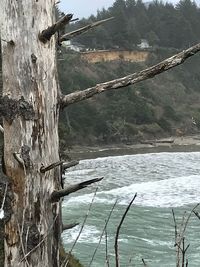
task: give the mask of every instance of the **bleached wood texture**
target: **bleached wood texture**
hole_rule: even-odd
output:
[[[54,267],[59,266],[59,241],[61,229],[60,214],[60,203],[51,203],[49,199],[53,191],[60,189],[60,166],[42,174],[40,170],[42,165],[47,166],[59,161],[58,146],[58,107],[57,102],[59,89],[57,81],[55,37],[43,44],[38,38],[39,33],[55,23],[53,18],[55,0],[36,1],[30,0],[13,1],[9,0],[1,0],[1,30],[2,44],[3,76],[3,98],[0,102],[0,111],[3,116],[4,140],[4,158],[7,176],[12,179],[12,188],[14,195],[11,219],[5,224],[5,267],[29,266],[34,267]],[[14,153],[20,155],[23,165],[16,160]],[[33,249],[32,253],[21,262],[24,255]],[[41,241],[41,245],[33,250]]]

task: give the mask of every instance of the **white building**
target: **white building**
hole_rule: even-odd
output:
[[[70,41],[72,40],[69,40],[65,41],[62,43],[67,49],[72,50],[76,52],[80,52],[84,50],[85,49],[84,45],[82,45],[76,42]]]
[[[150,48],[150,46],[147,40],[145,39],[141,39],[141,43],[137,45],[140,49],[145,49]]]

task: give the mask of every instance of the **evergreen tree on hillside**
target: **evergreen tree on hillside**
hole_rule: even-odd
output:
[[[108,48],[112,48],[133,49],[143,38],[148,40],[152,46],[156,46],[178,48],[184,48],[198,41],[200,37],[199,25],[200,21],[200,8],[195,3],[190,0],[182,0],[175,6],[169,3],[164,3],[156,0],[147,5],[146,5],[140,0],[116,0],[112,6],[107,10],[103,9],[98,11],[96,16],[91,16],[88,20],[84,19],[74,25],[73,27],[78,27],[83,26],[92,21],[100,20],[109,17],[115,17],[115,19],[106,24],[101,26],[96,31],[92,31],[87,34],[87,38],[83,35],[76,39],[80,42],[84,44],[88,47],[101,49]]]

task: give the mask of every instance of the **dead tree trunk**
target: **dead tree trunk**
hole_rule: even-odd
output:
[[[58,121],[60,105],[64,108],[71,104],[81,101],[103,92],[120,88],[150,78],[182,63],[187,59],[200,51],[200,43],[146,70],[118,79],[92,87],[82,91],[72,93],[65,96],[60,93],[57,77],[55,39],[52,35],[71,20],[72,14],[64,16],[55,24],[54,15],[55,0],[38,1],[28,0],[15,1],[7,0],[1,0],[1,22],[3,95],[0,99],[0,114],[3,118],[3,126],[1,130],[4,135],[3,171],[10,181],[8,187],[12,192],[8,206],[12,211],[5,221],[5,236],[4,240],[5,250],[5,267],[42,267],[59,267],[59,249],[62,226],[61,217],[61,198],[65,195],[72,193],[102,179],[94,179],[74,185],[61,191],[61,172],[75,163],[63,164],[59,157],[58,144]],[[76,35],[100,24],[96,23],[77,31]],[[62,36],[57,42],[62,43]]]
[[[1,14],[2,24],[1,35],[2,39],[3,81],[3,97],[0,102],[1,115],[3,115],[4,139],[4,159],[6,175],[12,179],[12,189],[14,196],[11,219],[5,224],[5,266],[15,267],[20,266],[49,266],[59,266],[59,243],[61,227],[60,216],[60,202],[51,203],[50,198],[52,192],[60,187],[60,172],[59,167],[44,173],[40,171],[41,167],[45,167],[59,160],[58,147],[58,88],[56,64],[55,37],[45,42],[40,41],[38,37],[41,32],[53,24],[54,0],[39,1],[25,0],[19,1],[1,0]],[[40,243],[39,249],[33,249]],[[32,252],[26,257],[31,250]]]

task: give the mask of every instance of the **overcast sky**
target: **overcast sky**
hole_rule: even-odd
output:
[[[115,0],[61,0],[60,9],[65,12],[68,13],[72,13],[74,14],[74,18],[79,17],[77,18],[87,17],[92,14],[96,14],[97,9],[101,9],[100,10],[104,7],[107,8],[113,4]]]
[[[61,10],[66,13],[73,13],[75,18],[79,17],[77,18],[87,17],[91,15],[92,14],[96,14],[97,9],[101,10],[103,7],[107,8],[111,6],[116,1],[114,0],[61,0],[60,7]],[[167,0],[165,1],[176,3],[180,0]],[[197,3],[200,3],[200,0],[196,0]],[[147,3],[149,0],[146,0]],[[146,2],[145,1],[145,0],[142,1]]]

